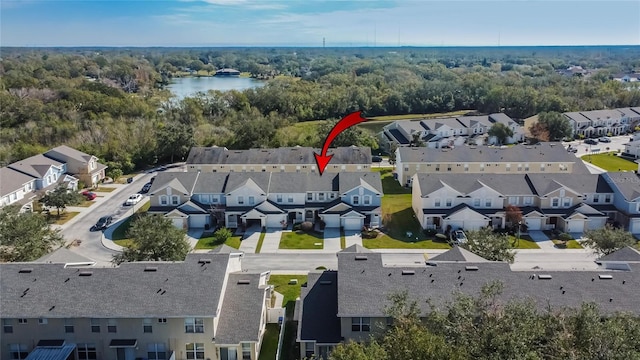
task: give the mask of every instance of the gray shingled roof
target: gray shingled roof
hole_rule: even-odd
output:
[[[268,191],[271,193],[305,193],[308,189],[308,181],[309,175],[306,173],[291,173],[277,172],[275,173],[271,173],[271,179]],[[330,176],[323,179],[326,182],[330,183]]]
[[[554,173],[543,174],[541,173],[533,173],[527,175],[538,195],[542,196],[560,188],[565,187],[575,191],[579,194],[592,193],[613,193],[613,191],[602,175],[598,174],[585,174],[579,176],[579,181],[575,174],[560,173],[562,174]]]
[[[320,273],[309,273],[306,287],[301,287],[302,310],[301,319],[298,326],[298,340],[316,340],[317,343],[332,344],[337,343],[341,341],[340,328],[340,320],[337,316],[338,306],[338,300],[337,291],[338,285],[337,272],[333,271],[327,271]]]
[[[225,188],[228,177],[228,173],[208,173],[210,172],[204,173],[201,172],[197,179],[197,180],[193,189],[193,193],[198,194],[204,193],[205,194],[209,194],[216,193],[221,194],[225,192]]]
[[[7,167],[2,167],[0,170],[0,197],[12,193],[21,188],[27,183],[31,181],[35,180],[35,178],[31,176],[15,170],[11,169]]]
[[[16,162],[8,165],[8,167],[34,177],[38,178],[42,178],[47,172],[51,166],[61,167],[64,163],[48,158],[41,154],[39,154]]]
[[[402,163],[440,163],[444,164],[449,163],[509,163],[513,164],[535,162],[547,162],[574,163],[573,173],[580,173],[589,174],[588,170],[582,161],[569,152],[559,143],[541,143],[533,146],[520,144],[510,147],[501,148],[497,147],[463,145],[450,149],[438,149],[419,147],[403,147],[399,148],[399,152]]]
[[[0,294],[0,317],[5,318],[73,318],[77,317],[114,318],[175,317],[213,317],[218,304],[229,259],[229,254],[189,254],[184,262],[151,262],[125,263],[116,268],[95,268],[87,269],[65,268],[59,264],[17,263],[0,264]],[[200,258],[211,259],[210,263],[198,264]],[[19,273],[24,269],[31,269],[31,272]],[[86,272],[90,272],[92,276],[81,276]],[[153,268],[157,271],[144,271]]]
[[[343,172],[339,174],[339,191],[343,193],[352,189],[365,183],[369,185],[379,193],[382,195],[383,191],[380,174],[379,172]]]
[[[68,249],[63,247],[43,256],[34,262],[41,263],[66,264],[95,264],[94,260],[79,254]]]
[[[636,199],[636,198],[640,197],[640,177],[636,174],[632,172],[609,172],[604,175],[606,180],[612,188],[617,188],[627,201],[631,201]]]
[[[186,163],[189,164],[227,164],[266,165],[287,164],[316,165],[314,152],[320,153],[320,149],[316,149],[308,147],[287,147],[267,149],[231,150],[219,147],[193,147],[190,151]],[[358,147],[352,146],[348,147],[332,148],[328,150],[328,154],[334,155],[331,161],[334,164],[371,164],[371,150],[367,147]]]
[[[264,287],[259,287],[260,274],[235,273],[229,275],[215,340],[217,344],[238,344],[244,341],[259,341],[259,332],[266,291]],[[248,281],[248,284],[238,283],[243,281]]]
[[[200,172],[162,172],[157,174],[149,192],[149,194],[153,194],[157,191],[162,189],[169,185],[177,190],[182,191],[187,194],[190,194],[196,183],[196,181],[200,174]]]
[[[424,313],[431,309],[425,300],[431,299],[436,306],[440,306],[452,300],[454,292],[460,292],[476,295],[485,284],[497,280],[503,282],[504,288],[500,297],[503,301],[511,299],[531,299],[543,310],[550,304],[553,308],[578,306],[584,301],[596,302],[604,312],[625,311],[640,314],[637,300],[640,295],[640,277],[637,273],[640,267],[633,268],[630,272],[592,271],[512,271],[507,263],[493,262],[472,263],[466,262],[440,262],[435,266],[413,267],[383,267],[380,253],[367,253],[367,260],[355,260],[356,253],[340,253],[338,255],[338,316],[384,316],[384,307],[390,305],[388,295],[408,290],[410,299],[416,301]],[[613,279],[600,279],[599,274],[611,275]],[[540,279],[537,275],[550,275],[551,279]],[[412,271],[415,273],[403,275],[403,271]]]
[[[590,120],[581,113],[579,112],[567,112],[563,113],[567,118],[576,122],[590,122]]]
[[[266,193],[267,193],[269,189],[270,179],[271,173],[267,172],[232,172],[228,174],[228,178],[225,190],[226,193],[233,191],[248,183],[249,179],[252,181],[261,189]]]
[[[81,162],[86,162],[91,161],[92,155],[90,155],[65,145],[61,145],[50,150],[43,155],[61,161],[67,161],[61,158],[58,154],[61,154]]]
[[[640,251],[637,250],[629,246],[627,246],[614,252],[610,254],[604,256],[598,259],[599,262],[607,262],[616,261],[627,262],[640,263]]]
[[[456,245],[454,245],[453,248],[428,260],[431,262],[489,262],[489,260],[481,257],[467,250]]]
[[[443,187],[445,184],[466,195],[480,188],[484,185],[502,194],[509,195],[531,195],[534,193],[526,180],[526,174],[466,174],[421,173],[417,174],[418,182],[422,195],[427,195]]]

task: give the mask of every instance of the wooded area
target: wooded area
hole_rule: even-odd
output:
[[[99,48],[28,49],[4,48],[0,68],[0,162],[5,165],[63,143],[99,157],[113,170],[120,169],[126,174],[134,169],[183,159],[192,145],[215,145],[238,149],[253,147],[318,146],[326,134],[326,126],[308,127],[316,132],[303,137],[290,135],[288,125],[311,120],[337,119],[353,111],[361,110],[365,116],[442,112],[471,109],[483,113],[504,112],[518,120],[542,112],[560,112],[640,105],[639,87],[610,80],[612,74],[640,68],[640,49],[636,47],[516,47],[511,48],[301,48],[151,49]],[[258,77],[268,74],[279,74],[263,87],[242,91],[210,92],[181,100],[171,99],[166,86],[174,76],[184,76],[189,70],[210,72],[221,67],[231,67]],[[346,142],[376,146],[370,131],[358,129],[342,138]],[[566,76],[557,72],[576,64],[593,71],[587,76]]]

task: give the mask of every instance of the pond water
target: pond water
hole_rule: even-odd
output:
[[[198,92],[206,92],[209,90],[217,90],[221,91],[236,90],[242,91],[246,89],[264,86],[266,82],[251,78],[241,77],[226,77],[217,76],[215,77],[192,77],[174,78],[167,87],[175,96],[178,99],[182,99],[188,96],[194,95]]]

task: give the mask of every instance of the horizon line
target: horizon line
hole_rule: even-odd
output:
[[[314,45],[308,45],[262,44],[203,44],[181,45],[4,45],[0,44],[0,48],[267,48],[323,48],[327,49],[336,48],[393,48],[397,49],[408,48],[508,48],[519,47],[523,48],[532,47],[640,47],[640,44],[557,44],[551,45],[547,44],[527,45],[429,45],[386,45],[386,44],[371,46],[373,45],[341,43],[343,44],[330,46]]]

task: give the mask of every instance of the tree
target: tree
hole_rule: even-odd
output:
[[[498,122],[491,126],[487,135],[496,137],[498,145],[502,145],[509,137],[513,136],[513,131],[507,125]]]
[[[58,230],[51,229],[45,218],[39,214],[30,212],[20,213],[18,208],[14,206],[7,206],[0,209],[0,261],[33,261],[43,256],[53,249],[64,245],[64,240]]]
[[[570,124],[568,120],[560,113],[556,112],[543,112],[538,115],[538,123],[542,124],[549,133],[550,141],[557,141],[561,140],[566,137],[570,137],[572,133],[572,129]]]
[[[158,129],[157,133],[159,148],[159,157],[170,160],[172,164],[174,161],[174,157],[177,156],[181,158],[185,156],[193,145],[193,131],[190,125],[178,123],[171,123]]]
[[[67,183],[60,183],[55,189],[44,196],[40,201],[45,205],[49,207],[55,207],[57,210],[57,215],[60,216],[60,209],[65,209],[69,205],[74,205],[79,203],[81,199],[79,194],[73,191],[70,191],[66,184]]]
[[[412,136],[412,138],[409,145],[412,147],[422,147],[426,144],[424,142],[420,137],[420,133],[413,133]]]
[[[592,248],[596,254],[598,254],[602,256],[610,254],[626,246],[633,246],[636,242],[636,240],[632,234],[622,229],[615,228],[607,224],[604,228],[593,230],[587,230],[584,234],[585,241],[583,243]]]
[[[523,216],[522,212],[517,206],[513,205],[508,205],[505,209],[505,217],[506,221],[510,223],[512,226],[512,228],[516,228],[522,220]]]
[[[538,141],[542,141],[544,142],[549,141],[550,137],[549,132],[545,126],[545,125],[539,122],[536,122],[532,125],[531,125],[529,129],[531,134],[533,138],[537,139]]]
[[[460,246],[488,260],[495,261],[505,261],[513,264],[515,254],[507,236],[502,234],[495,234],[490,227],[486,227],[476,231],[467,231],[467,241]]]
[[[112,261],[117,264],[127,261],[183,261],[191,248],[185,237],[185,231],[174,227],[170,219],[155,215],[143,215],[132,221],[131,226],[126,234],[132,241],[132,246],[124,248],[122,253],[114,256]]]
[[[224,227],[215,231],[214,236],[216,245],[217,244],[224,244],[233,234],[230,230]]]
[[[389,161],[390,165],[395,165],[396,161],[396,151],[398,147],[398,145],[394,143],[389,146]]]
[[[330,145],[332,147],[345,147],[354,145],[357,146],[367,146],[377,150],[378,146],[376,138],[369,132],[357,126],[352,126],[339,134]],[[322,147],[327,136],[333,127],[337,124],[338,120],[328,120],[323,122],[317,127],[318,131],[318,138],[320,142],[315,147]]]

